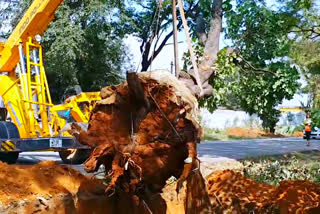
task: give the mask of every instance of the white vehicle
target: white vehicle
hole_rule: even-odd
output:
[[[311,134],[310,138],[313,139],[320,139],[320,128],[316,127],[314,127],[313,129],[312,127]],[[303,139],[306,139],[305,129],[303,132]]]

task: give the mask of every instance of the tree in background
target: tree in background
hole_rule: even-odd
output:
[[[55,18],[46,31],[43,38],[44,56],[49,85],[54,102],[60,102],[64,92],[68,87],[79,84],[83,91],[98,91],[103,87],[110,84],[118,84],[122,78],[122,71],[125,70],[124,66],[127,65],[128,57],[122,40],[125,35],[125,18],[122,17],[121,8],[122,1],[78,0],[65,0],[56,12]],[[31,0],[20,1],[17,13],[18,15],[13,22],[14,24],[18,22],[27,8],[31,4]]]
[[[309,99],[307,103],[310,103],[309,108],[320,108],[320,41],[313,41],[306,39],[294,42],[294,50],[290,53],[294,61],[300,68],[300,70],[307,84],[301,90],[302,93],[306,93],[310,94]]]
[[[61,97],[62,91],[70,85],[80,85],[83,91],[99,91],[102,87],[112,84],[117,84],[122,79],[121,74],[123,62],[127,61],[122,40],[124,36],[123,29],[119,28],[119,14],[113,10],[113,5],[96,0],[90,1],[66,1],[59,9],[56,13],[56,17],[44,35],[44,42],[48,79],[51,84],[50,86],[52,93],[55,97]]]
[[[241,109],[251,114],[257,113],[263,121],[263,126],[273,132],[280,112],[275,108],[285,99],[291,99],[299,87],[297,80],[299,79],[298,65],[294,65],[291,54],[295,43],[290,37],[290,33],[303,25],[305,16],[303,12],[312,10],[313,4],[312,0],[297,1],[289,0],[285,2],[280,1],[274,6],[267,6],[264,0],[239,0],[235,1],[227,0],[215,0],[191,1],[185,0],[184,7],[189,27],[190,27],[200,71],[201,82],[205,89],[205,93],[199,96],[199,90],[195,81],[188,52],[185,56],[185,62],[184,71],[180,77],[200,100],[201,104],[212,111],[222,105],[230,108]],[[153,60],[159,53],[172,35],[171,26],[172,20],[170,8],[171,1],[163,1],[162,6],[158,7],[156,1],[135,1],[142,8],[133,12],[134,18],[135,35],[141,38],[142,71],[147,70]],[[226,19],[226,27],[225,31],[226,37],[231,42],[231,46],[219,52],[219,40],[222,29],[222,17]],[[181,18],[178,12],[178,29],[182,30]],[[152,48],[153,41],[156,46]]]
[[[281,103],[283,99],[291,99],[299,87],[298,81],[299,75],[296,66],[293,66],[289,56],[292,45],[292,41],[288,37],[289,32],[300,20],[283,10],[280,6],[274,9],[267,7],[265,1],[253,0],[237,1],[233,6],[231,1],[227,0],[221,4],[222,11],[226,21],[226,27],[225,31],[226,37],[232,43],[231,46],[221,50],[217,56],[217,60],[213,60],[216,75],[210,77],[210,83],[213,87],[213,91],[212,95],[200,100],[200,103],[211,111],[213,111],[219,106],[225,106],[232,109],[242,109],[250,114],[257,113],[263,122],[263,127],[268,129],[273,133],[280,113],[276,108]],[[203,58],[205,49],[200,33],[193,34],[198,57]],[[188,54],[185,54],[185,69],[191,65]]]
[[[10,28],[10,21],[15,15],[18,9],[18,6],[19,0],[5,0],[7,1],[0,0],[0,37],[2,38],[6,38],[9,36]]]
[[[301,1],[304,3],[304,7],[298,12],[292,14],[301,21],[292,29],[290,34],[293,41],[293,44],[290,56],[297,65],[299,65],[302,74],[307,84],[302,90],[303,93],[310,93],[310,100],[307,102],[311,104],[310,107],[319,109],[320,107],[320,64],[320,15],[319,13],[320,5],[313,5],[308,1]],[[285,10],[290,10],[290,5],[285,7]]]
[[[212,88],[210,84],[208,84],[209,78],[214,74],[213,63],[217,58],[217,54],[219,50],[219,40],[222,27],[222,0],[213,1],[211,0],[184,0],[183,2],[185,13],[192,35],[201,37],[205,58],[199,59],[200,79],[204,93],[200,95],[200,89],[195,80],[194,73],[188,71],[186,72],[181,72],[180,78],[189,88],[194,95],[198,97],[210,96],[212,93]],[[157,1],[151,0],[144,1],[138,0],[132,0],[132,7],[127,8],[127,14],[131,14],[133,18],[133,35],[134,35],[141,39],[140,51],[142,55],[142,67],[141,71],[147,71],[155,58],[156,58],[173,34],[172,25],[172,0],[165,0],[159,5]],[[178,22],[177,26],[178,30],[182,30],[182,23],[181,16],[178,12]]]
[[[292,45],[292,41],[288,37],[288,33],[300,20],[279,8],[273,9],[267,7],[264,1],[247,0],[245,1],[237,1],[236,7],[225,12],[227,22],[226,37],[232,41],[234,50],[233,56],[226,56],[234,58],[229,65],[218,64],[223,67],[228,66],[233,66],[237,73],[230,85],[233,93],[237,96],[236,103],[240,108],[251,114],[256,113],[263,121],[262,125],[273,133],[280,113],[276,108],[281,103],[283,99],[291,99],[299,87],[298,81],[299,75],[296,66],[293,66],[289,56]]]

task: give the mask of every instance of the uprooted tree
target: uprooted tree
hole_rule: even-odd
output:
[[[190,58],[187,53],[185,59],[185,66],[178,79],[184,81],[193,94],[200,98],[200,104],[212,111],[219,106],[225,106],[236,109],[242,109],[250,114],[257,113],[263,121],[263,126],[273,132],[278,119],[279,112],[275,107],[285,99],[291,99],[299,86],[297,82],[299,75],[296,68],[292,66],[291,54],[293,49],[293,42],[289,35],[292,31],[305,32],[311,36],[317,36],[318,29],[314,24],[304,25],[309,16],[306,12],[314,10],[313,0],[277,2],[276,6],[270,6],[263,0],[236,1],[235,5],[229,0],[211,0],[197,1],[183,1],[185,13],[192,37],[195,43],[201,85],[205,93],[200,95],[200,90],[193,72],[193,68],[190,62]],[[142,71],[148,70],[152,62],[159,54],[173,34],[171,26],[172,21],[171,10],[171,1],[162,1],[162,7],[157,7],[157,1],[135,1],[142,9],[136,12],[133,20],[134,26],[139,30],[134,30],[134,35],[141,39]],[[229,43],[227,49],[219,52],[219,42],[220,34],[224,30]],[[182,31],[182,20],[178,12],[178,30]],[[226,26],[222,28],[222,18],[226,19]],[[151,44],[156,44],[154,48]]]
[[[286,61],[274,62],[275,57],[284,57],[288,50],[288,43],[277,47],[281,41],[277,36],[273,35],[274,27],[279,30],[282,26],[278,19],[282,16],[273,13],[264,5],[253,5],[254,1],[248,1],[243,5],[237,5],[241,9],[234,11],[229,11],[229,23],[243,23],[248,28],[256,32],[251,35],[249,31],[234,27],[234,31],[229,34],[231,38],[239,42],[237,48],[226,50],[219,55],[219,39],[222,28],[222,1],[216,1],[208,7],[214,12],[210,23],[204,31],[197,33],[200,37],[199,44],[203,46],[202,58],[198,60],[200,71],[201,84],[198,85],[191,67],[179,75],[180,81],[166,73],[158,71],[137,74],[127,73],[127,81],[118,86],[111,86],[104,88],[101,92],[102,100],[98,102],[91,115],[88,130],[82,130],[79,126],[73,125],[73,133],[81,143],[88,145],[94,149],[90,157],[85,164],[86,171],[94,172],[103,164],[106,169],[108,181],[107,193],[111,195],[126,192],[132,197],[132,201],[140,206],[147,204],[152,195],[161,191],[170,175],[179,178],[177,184],[177,190],[180,189],[184,180],[188,182],[187,188],[186,211],[190,213],[198,213],[206,210],[210,212],[210,203],[205,188],[205,183],[199,171],[199,163],[196,156],[196,146],[200,139],[200,130],[197,122],[197,100],[193,95],[201,99],[212,94],[213,87],[208,83],[215,85],[215,80],[225,71],[235,72],[230,66],[238,66],[236,74],[230,77],[236,80],[245,81],[248,85],[244,84],[237,88],[248,92],[240,97],[250,96],[249,101],[255,103],[254,99],[258,100],[258,110],[252,105],[252,112],[261,111],[260,104],[264,103],[273,110],[273,103],[268,103],[265,98],[275,98],[271,91],[275,89],[283,92],[280,97],[276,97],[278,101],[285,97],[290,97],[295,90],[297,75],[296,70],[291,68]],[[265,36],[266,42],[249,44],[258,33],[259,24],[263,23],[259,18],[264,18],[274,14],[274,19],[265,23],[264,30],[260,31],[261,35]],[[250,6],[254,20],[247,16],[245,12]],[[282,91],[290,84],[294,86],[290,91]],[[249,95],[251,89],[257,90],[253,97]],[[240,37],[241,32],[248,37],[242,41]],[[255,87],[249,87],[250,80],[254,80]],[[250,47],[256,55],[250,55],[250,51],[245,48]],[[206,93],[200,94],[200,87],[204,88]],[[205,104],[210,105],[210,99],[204,100]],[[269,49],[264,51],[263,45],[267,45]],[[217,69],[213,66],[215,62],[218,62]],[[285,30],[279,37],[284,38]],[[274,54],[270,54],[270,49],[274,49]],[[258,61],[263,56],[265,60]],[[261,48],[256,46],[261,44]]]
[[[137,73],[127,73],[127,81],[117,86],[109,86],[102,89],[101,94],[102,100],[97,102],[91,114],[88,130],[83,130],[77,124],[73,124],[72,134],[82,143],[92,147],[93,151],[85,164],[85,170],[89,172],[96,172],[100,166],[104,164],[109,181],[106,191],[109,195],[117,194],[124,192],[131,196],[133,202],[138,207],[146,206],[153,214],[157,211],[147,206],[155,194],[159,193],[165,185],[167,180],[172,176],[179,178],[177,182],[177,193],[182,187],[183,182],[187,179],[187,190],[186,209],[187,213],[194,213],[209,212],[211,208],[205,182],[199,170],[200,164],[197,158],[197,145],[200,141],[202,132],[198,120],[198,106],[196,99],[185,86],[169,73],[164,71]]]
[[[180,72],[180,80],[184,81],[187,86],[195,96],[200,97],[210,96],[212,93],[212,88],[209,83],[209,79],[214,73],[213,64],[217,59],[217,55],[219,51],[219,40],[222,29],[222,0],[214,1],[199,1],[188,0],[183,1],[185,14],[193,35],[200,38],[201,43],[204,47],[204,56],[199,67],[200,73],[201,86],[196,83],[195,76],[192,71],[184,72]],[[169,0],[162,1],[159,6],[157,1],[138,1],[133,1],[137,6],[141,8],[140,12],[131,7],[127,8],[127,13],[132,16],[133,28],[133,34],[142,40],[140,51],[142,55],[141,71],[147,71],[150,67],[153,61],[167,44],[173,33],[172,26],[172,2]],[[182,21],[181,16],[178,12],[178,22],[177,27],[179,31],[182,30]],[[200,88],[198,87],[202,87],[204,93],[200,95]]]

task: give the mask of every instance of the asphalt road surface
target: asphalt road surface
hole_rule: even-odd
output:
[[[320,140],[311,140],[311,146],[307,147],[305,143],[307,142],[301,138],[274,138],[272,139],[266,139],[244,140],[222,141],[205,141],[198,145],[198,155],[201,160],[207,159],[216,160],[220,161],[224,159],[242,159],[246,157],[251,157],[256,156],[281,154],[285,153],[312,150],[320,150]],[[26,165],[35,164],[41,161],[46,160],[51,160],[56,161],[62,164],[62,162],[57,152],[28,152],[20,154],[17,164],[21,164]],[[73,165],[73,167],[83,172],[82,165]]]
[[[320,140],[311,140],[311,146],[306,146],[306,140],[299,138],[271,138],[266,139],[243,140],[221,141],[205,141],[200,144],[198,148],[198,157],[225,157],[239,160],[248,157],[260,156],[265,155],[272,155],[303,151],[314,150],[320,150]]]

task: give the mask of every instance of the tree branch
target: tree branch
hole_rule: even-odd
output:
[[[270,73],[274,75],[275,73],[269,70],[259,69],[255,67],[248,61],[239,53],[238,52],[238,56],[244,61],[246,65],[250,67],[253,71],[260,73]]]
[[[320,26],[312,26],[312,27],[307,29],[301,28],[297,26],[295,26],[299,29],[297,30],[292,30],[288,32],[297,33],[299,33],[306,32],[310,34],[307,36],[308,38],[313,40],[314,39],[318,37],[320,37],[320,31],[318,31],[320,27]]]
[[[150,57],[149,62],[150,60],[154,60],[158,55],[161,51],[164,46],[165,46],[167,42],[173,34],[173,30],[168,34],[167,34],[165,38],[162,41],[160,45],[155,51],[153,54],[153,58],[151,55],[151,59]],[[177,25],[178,30],[180,26],[181,28],[182,22],[179,22],[178,27]]]

